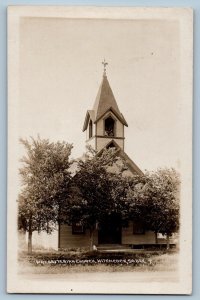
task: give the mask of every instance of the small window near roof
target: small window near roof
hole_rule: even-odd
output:
[[[89,125],[89,137],[90,139],[93,135],[93,127],[92,120],[90,120]]]
[[[142,223],[142,222],[137,221],[139,222],[133,222],[133,234],[145,234],[145,229],[143,224]]]
[[[106,148],[108,149],[111,148],[116,148],[115,144],[112,142],[109,144],[108,145]]]
[[[74,222],[72,225],[72,234],[84,234],[85,232],[84,227],[81,222]]]

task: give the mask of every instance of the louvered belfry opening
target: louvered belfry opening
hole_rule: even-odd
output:
[[[114,136],[115,134],[115,122],[112,117],[107,117],[109,118],[105,119],[105,136]]]

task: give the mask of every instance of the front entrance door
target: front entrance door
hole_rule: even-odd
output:
[[[99,225],[98,238],[98,243],[101,244],[121,244],[121,221],[119,216],[115,214],[112,215],[107,217],[106,217],[104,221]]]

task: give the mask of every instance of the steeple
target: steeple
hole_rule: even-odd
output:
[[[93,108],[94,113],[95,117],[95,121],[96,121],[100,118],[110,109],[112,109],[114,113],[115,113],[125,126],[128,126],[122,114],[121,114],[116,101],[109,83],[106,75],[104,74],[103,73],[103,78],[97,94],[95,102]]]
[[[120,111],[111,88],[107,78],[106,69],[108,64],[104,58],[103,65],[103,76],[96,98],[94,105],[92,110],[87,111],[84,124],[83,129],[87,134],[86,141],[90,143],[96,150],[100,150],[113,142],[121,148],[124,149],[124,126],[128,126],[127,122]]]

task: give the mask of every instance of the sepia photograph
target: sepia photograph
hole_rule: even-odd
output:
[[[8,203],[7,291],[11,293],[132,294],[191,294],[192,290],[192,103],[193,11],[189,8],[155,8],[34,6],[9,6],[8,11]]]

